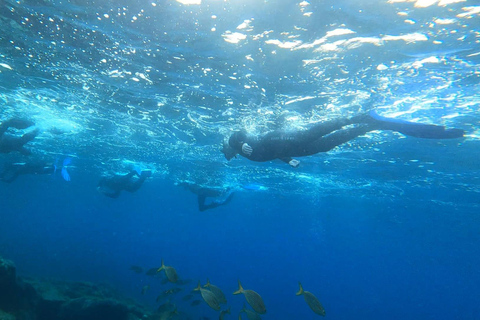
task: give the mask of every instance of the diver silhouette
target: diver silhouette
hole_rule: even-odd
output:
[[[132,193],[138,191],[146,179],[151,176],[152,172],[150,171],[143,171],[139,174],[137,171],[133,170],[126,175],[120,175],[116,174],[111,176],[105,176],[101,178],[97,186],[97,190],[101,193],[108,197],[113,198],[118,198],[122,190]],[[136,175],[139,178],[135,178]]]
[[[39,130],[36,129],[25,134],[21,136],[12,135],[6,133],[9,128],[21,129],[25,129],[30,127],[35,124],[31,121],[27,120],[18,118],[13,118],[0,123],[0,153],[9,153],[15,151],[17,151],[25,155],[30,155],[31,151],[25,148],[24,145],[29,142],[33,140],[38,134]]]
[[[0,180],[4,182],[10,183],[14,181],[21,175],[32,174],[32,175],[41,174],[53,174],[56,169],[54,163],[48,163],[44,161],[33,161],[35,162],[19,163],[12,163],[4,165],[3,169],[0,173]]]
[[[246,131],[236,131],[224,142],[222,151],[226,159],[230,160],[238,154],[252,161],[263,162],[279,159],[289,164],[293,167],[298,167],[300,161],[292,158],[307,156],[322,152],[326,152],[357,137],[374,130],[387,130],[396,131],[408,136],[430,139],[453,139],[463,137],[464,131],[460,129],[447,129],[442,126],[427,124],[422,124],[388,118],[380,116],[373,111],[350,118],[341,118],[319,123],[305,131],[289,132],[274,131],[259,137],[248,135]]]
[[[203,187],[194,183],[185,182],[177,184],[186,188],[193,193],[197,195],[198,207],[199,211],[203,212],[203,211],[216,208],[220,206],[225,205],[229,203],[233,197],[234,193],[230,188],[223,188]],[[208,204],[208,198],[214,198]]]
[[[5,164],[0,172],[0,181],[10,183],[14,181],[21,175],[25,175],[29,174],[33,175],[48,174],[54,174],[57,170],[57,161],[53,162],[48,162],[44,160],[34,160],[26,162],[18,162]],[[68,165],[71,163],[71,158],[68,157],[63,160],[63,165],[61,168],[61,175],[65,181],[71,181],[70,176],[67,170]]]

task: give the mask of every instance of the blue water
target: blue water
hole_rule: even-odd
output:
[[[12,184],[0,183],[0,255],[15,261],[20,275],[106,283],[153,308],[157,294],[169,287],[157,279],[133,273],[129,266],[158,267],[161,261],[175,267],[181,278],[193,280],[177,300],[199,281],[205,284],[207,278],[225,292],[235,320],[245,297],[232,295],[240,278],[245,288],[259,292],[268,308],[262,319],[316,319],[302,297],[295,296],[299,281],[322,302],[330,319],[480,319],[480,178],[479,117],[480,8],[475,1],[386,1],[374,0],[302,1],[205,0],[200,4],[185,5],[175,1],[105,0],[3,0],[0,4],[0,122],[16,115],[33,120],[42,133],[27,146],[34,152],[28,158],[16,153],[0,154],[0,163],[73,158],[68,170],[72,181],[64,181],[59,169],[55,175],[21,176]],[[259,134],[275,129],[297,130],[319,121],[358,114],[374,107],[383,116],[460,128],[467,132],[465,139],[445,141],[415,139],[390,132],[371,132],[327,153],[304,158],[296,170],[281,162],[255,163],[242,158],[227,162],[220,151],[222,140],[234,130],[244,128]],[[106,198],[95,190],[102,173],[125,173],[137,166],[154,172],[137,193],[124,193],[117,199]],[[205,186],[235,188],[236,194],[230,204],[199,213],[195,194],[175,184],[189,180]],[[176,305],[195,319],[219,315],[205,304],[195,307],[179,300]],[[151,290],[142,296],[141,288],[149,283]],[[241,186],[264,186],[260,190]]]

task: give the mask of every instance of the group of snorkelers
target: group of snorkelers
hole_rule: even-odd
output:
[[[280,160],[295,168],[299,166],[301,162],[294,157],[310,156],[322,152],[326,152],[349,141],[374,130],[384,130],[395,131],[408,136],[427,139],[455,139],[464,137],[464,131],[460,129],[450,129],[437,125],[416,123],[384,117],[373,111],[348,118],[339,118],[318,123],[306,130],[292,132],[274,131],[262,136],[249,135],[245,130],[233,132],[228,139],[224,141],[222,152],[228,161],[239,155],[252,161],[261,162],[276,160]],[[32,121],[17,118],[13,118],[0,123],[0,153],[18,152],[27,157],[32,152],[24,146],[31,141],[40,133],[36,128],[21,135],[17,132],[31,128],[35,125]],[[118,198],[122,191],[135,192],[140,189],[145,180],[151,176],[151,171],[144,171],[135,169],[124,175],[117,174],[102,177],[96,187],[99,192],[110,198]],[[183,182],[179,184],[197,195],[199,211],[203,211],[227,204],[233,197],[232,189],[208,188],[192,183]],[[19,176],[26,174],[51,174],[56,172],[58,164],[41,161],[29,161],[31,162],[6,164],[0,174],[0,181],[11,183]],[[63,162],[62,175],[65,180],[70,180],[67,168],[71,158],[66,158]]]
[[[13,118],[0,123],[0,153],[5,153],[18,152],[24,155],[30,155],[31,151],[24,146],[33,140],[38,135],[39,130],[35,129],[21,135],[17,134],[22,130],[26,130],[35,125],[32,121],[17,118]],[[151,176],[152,172],[148,170],[141,170],[136,168],[125,174],[120,174],[106,175],[101,177],[97,185],[97,190],[104,195],[111,198],[118,198],[123,190],[133,193],[139,190],[147,178]],[[0,172],[0,181],[11,183],[16,180],[19,176],[24,175],[54,174],[57,170],[57,161],[53,162],[49,162],[37,159],[26,162],[16,162],[5,164]],[[203,211],[215,208],[229,203],[233,196],[233,191],[229,188],[211,188],[201,186],[192,182],[183,182],[179,184],[197,195],[198,205],[198,210]],[[61,168],[62,177],[67,181],[70,181],[70,176],[67,170],[68,166],[71,162],[71,158],[66,157],[63,162]]]

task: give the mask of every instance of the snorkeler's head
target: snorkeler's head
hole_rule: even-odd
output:
[[[232,148],[237,149],[241,149],[242,145],[245,143],[247,136],[245,131],[235,131],[230,137],[228,143]]]

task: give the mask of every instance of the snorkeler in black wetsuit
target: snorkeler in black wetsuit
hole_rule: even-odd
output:
[[[213,188],[202,187],[193,183],[183,182],[178,185],[184,186],[193,193],[197,195],[198,205],[198,209],[202,212],[209,209],[213,209],[220,206],[228,204],[232,199],[234,194],[229,188],[225,189]],[[207,202],[207,198],[218,198],[208,203]]]
[[[451,139],[463,137],[464,131],[460,129],[446,129],[442,126],[426,124],[419,124],[405,121],[382,117],[372,111],[368,113],[351,118],[341,118],[320,123],[305,131],[288,133],[276,131],[269,133],[262,137],[251,137],[244,131],[238,131],[233,133],[223,147],[223,153],[228,161],[239,154],[252,161],[263,162],[279,159],[296,168],[301,162],[292,158],[312,155],[321,152],[326,152],[357,137],[374,130],[389,130],[396,131],[409,136],[431,139]]]
[[[147,178],[151,176],[151,171],[142,171],[140,175],[134,170],[129,173],[124,175],[118,175],[108,176],[102,177],[97,186],[97,190],[101,193],[108,197],[113,198],[118,198],[122,190],[124,190],[133,193],[137,191],[142,185]],[[135,175],[139,178],[134,178]]]
[[[16,136],[8,134],[5,134],[9,128],[24,129],[28,128],[34,125],[34,123],[28,120],[15,118],[4,121],[0,125],[0,153],[9,153],[15,151],[17,151],[25,155],[30,155],[31,151],[25,148],[24,145],[29,142],[33,140],[38,134],[39,130],[36,129],[21,136]]]
[[[10,183],[16,180],[20,175],[31,174],[35,175],[38,174],[53,174],[56,169],[55,165],[52,163],[48,163],[44,161],[35,161],[37,162],[19,163],[13,163],[5,165],[3,169],[0,173],[0,180],[4,182]]]

